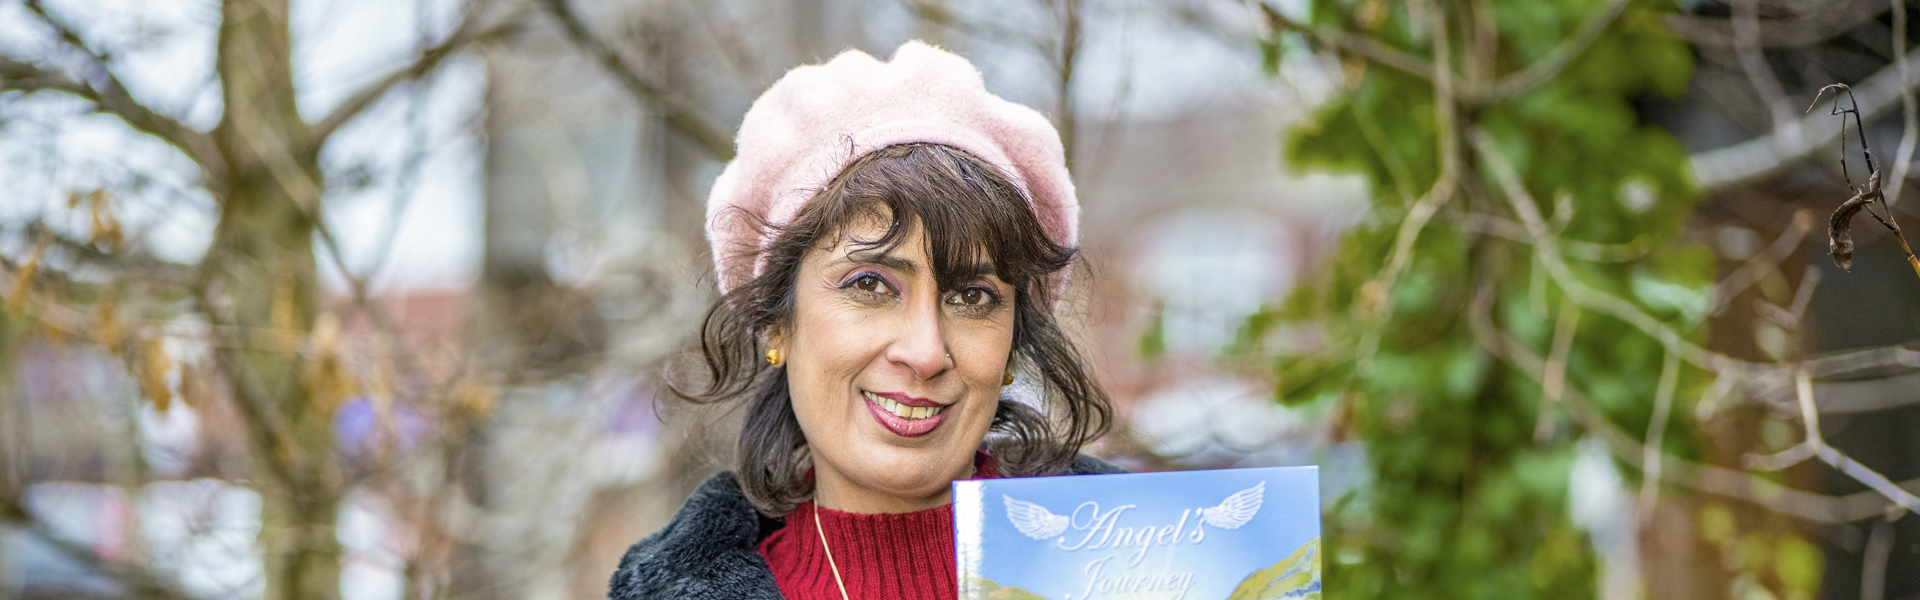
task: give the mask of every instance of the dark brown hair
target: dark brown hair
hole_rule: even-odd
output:
[[[766,261],[761,274],[720,297],[707,311],[700,334],[705,379],[693,382],[673,381],[669,385],[678,397],[699,405],[744,400],[747,409],[737,451],[737,477],[744,492],[759,510],[770,516],[782,516],[813,495],[808,448],[790,401],[786,371],[761,361],[761,343],[767,333],[790,324],[797,273],[807,249],[836,247],[851,226],[871,218],[891,225],[879,238],[848,240],[862,250],[889,251],[904,241],[917,225],[922,226],[936,283],[943,292],[978,278],[976,259],[984,251],[998,277],[1016,289],[1012,363],[1040,386],[1045,412],[1003,395],[990,425],[987,443],[1005,477],[1061,474],[1072,464],[1080,447],[1106,433],[1112,416],[1109,401],[1080,352],[1052,318],[1053,278],[1075,261],[1075,249],[1052,242],[1021,192],[992,165],[952,146],[918,143],[887,147],[856,159],[805,204],[788,225],[775,228],[740,211],[719,218],[746,219],[759,231],[774,233],[772,244],[758,256]],[[755,255],[743,255],[726,262],[752,264]]]

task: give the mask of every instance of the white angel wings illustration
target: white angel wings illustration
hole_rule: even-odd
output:
[[[1201,519],[1204,524],[1223,529],[1236,529],[1248,523],[1255,515],[1262,505],[1264,490],[1264,480],[1255,486],[1232,494],[1215,507],[1201,509]]]
[[[1003,498],[1009,519],[1020,532],[1033,539],[1043,540],[1062,535],[1069,525],[1070,517],[1061,515],[1056,515],[1040,505],[1011,498],[1003,494]]]

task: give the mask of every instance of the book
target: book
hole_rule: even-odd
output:
[[[1092,475],[957,481],[953,483],[957,568],[961,600],[1094,600],[1103,598],[1137,600],[1318,600],[1320,596],[1320,519],[1318,468],[1309,466],[1134,474]]]

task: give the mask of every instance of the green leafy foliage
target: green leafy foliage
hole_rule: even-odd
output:
[[[1679,240],[1682,221],[1695,203],[1684,148],[1666,132],[1640,122],[1631,103],[1639,95],[1684,93],[1693,66],[1689,48],[1659,26],[1661,16],[1676,10],[1672,0],[1634,1],[1561,71],[1517,96],[1479,103],[1461,92],[1454,139],[1442,140],[1435,87],[1429,79],[1343,53],[1348,88],[1286,139],[1291,168],[1356,173],[1372,183],[1372,209],[1318,274],[1285,303],[1248,319],[1242,342],[1284,325],[1315,327],[1331,342],[1312,351],[1274,355],[1277,400],[1288,404],[1340,403],[1353,418],[1346,424],[1367,449],[1372,484],[1334,504],[1329,529],[1328,596],[1347,598],[1592,598],[1597,568],[1585,534],[1569,521],[1566,495],[1578,431],[1550,413],[1546,438],[1536,439],[1544,391],[1538,374],[1522,372],[1487,347],[1488,329],[1543,357],[1550,355],[1559,312],[1580,309],[1551,277],[1496,180],[1473,152],[1472,136],[1479,131],[1518,172],[1539,212],[1562,241],[1613,247],[1633,260],[1565,257],[1571,276],[1592,291],[1621,298],[1685,335],[1699,337],[1714,272],[1713,255]],[[1490,11],[1495,33],[1492,77],[1512,74],[1552,55],[1610,7],[1608,0],[1501,0],[1415,5],[1368,0],[1315,0],[1309,28],[1352,32],[1431,62],[1435,56],[1428,12],[1442,11],[1458,89],[1487,85],[1460,76],[1476,45],[1475,11]],[[1587,310],[1578,323],[1566,364],[1567,380],[1626,432],[1645,432],[1651,422],[1665,351],[1659,340],[1610,316]],[[1444,144],[1454,144],[1462,163],[1456,191],[1414,242],[1404,270],[1389,286],[1380,281],[1414,201],[1442,180]],[[1704,373],[1682,368],[1670,419],[1706,384]],[[1663,450],[1682,456],[1699,455],[1696,441],[1670,422]],[[1378,330],[1378,349],[1361,348],[1371,328]]]

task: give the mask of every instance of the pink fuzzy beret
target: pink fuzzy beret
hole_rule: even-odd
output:
[[[765,264],[760,252],[772,243],[739,210],[777,227],[786,225],[808,201],[855,159],[885,147],[908,143],[933,143],[955,147],[997,167],[1028,199],[1047,235],[1058,245],[1075,246],[1079,209],[1058,133],[1044,117],[1033,109],[1001,99],[985,90],[981,75],[965,58],[918,41],[901,45],[888,63],[856,50],[847,50],[825,64],[793,68],[754,102],[746,114],[736,137],[737,156],[715,180],[709,199],[706,228],[723,293],[757,277]],[[1055,299],[1064,283],[1064,272],[1051,282]]]

